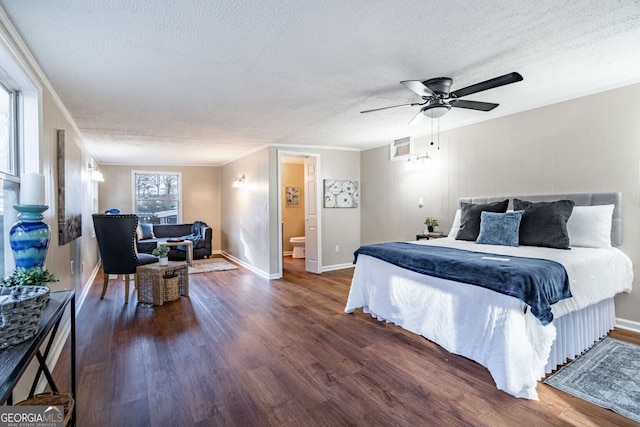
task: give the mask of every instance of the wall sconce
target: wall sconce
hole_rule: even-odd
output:
[[[408,158],[407,163],[407,169],[412,170],[418,167],[421,168],[425,168],[431,164],[431,158],[426,151],[423,153],[419,153],[416,155],[412,155]]]
[[[89,163],[88,168],[88,175],[91,181],[104,182],[104,178],[103,175],[96,166]]]
[[[232,186],[232,187],[236,188],[243,187],[245,182],[245,176],[244,173],[241,177],[234,179]]]

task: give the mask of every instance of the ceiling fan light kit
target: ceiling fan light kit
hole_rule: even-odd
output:
[[[422,109],[422,113],[426,116],[433,119],[437,119],[443,116],[451,109],[451,105],[443,102],[445,101],[440,100],[440,103],[436,104],[428,105]]]
[[[413,106],[418,105],[423,106],[418,113],[409,123],[414,124],[420,122],[423,115],[435,119],[442,117],[453,107],[487,112],[497,108],[499,104],[459,99],[459,98],[479,92],[524,80],[518,72],[513,72],[450,92],[453,79],[446,77],[438,77],[422,81],[414,80],[408,80],[399,82],[404,86],[421,97],[425,101],[421,103],[414,103],[397,105],[362,111],[360,113],[366,113],[403,106]]]

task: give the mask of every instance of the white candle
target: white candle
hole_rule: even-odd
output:
[[[44,205],[44,175],[33,173],[26,173],[21,176],[20,193],[20,204],[27,205]]]

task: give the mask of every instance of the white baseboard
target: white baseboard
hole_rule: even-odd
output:
[[[350,268],[354,268],[356,266],[352,263],[346,263],[342,264],[338,264],[325,266],[322,267],[322,272],[326,272]]]
[[[98,262],[94,268],[90,276],[84,286],[82,292],[80,296],[76,298],[76,311],[79,312],[86,298],[91,286],[92,285],[99,270],[101,265],[101,260],[98,260]]]
[[[293,252],[294,251],[283,251],[283,256],[292,256]]]
[[[633,321],[619,318],[616,318],[616,324],[615,326],[619,328],[629,330],[635,332],[640,333],[640,322]]]
[[[233,256],[226,252],[221,251],[221,255],[226,258],[257,274],[262,277],[270,280],[272,279],[279,278],[277,274],[271,276],[266,272],[257,268],[252,265],[245,262]]]

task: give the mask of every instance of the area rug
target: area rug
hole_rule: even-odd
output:
[[[606,337],[589,350],[548,378],[543,382],[582,399],[613,411],[640,423],[640,346],[608,337]]]
[[[234,270],[238,268],[238,267],[232,264],[221,258],[211,258],[209,259],[204,259],[194,260],[191,267],[189,265],[189,274],[195,274],[216,271]]]

